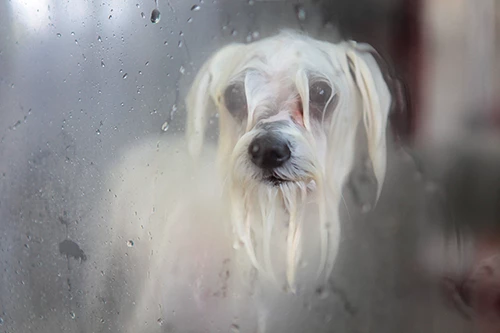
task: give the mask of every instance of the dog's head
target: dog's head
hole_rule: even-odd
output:
[[[352,42],[332,44],[289,32],[249,44],[232,44],[221,49],[205,63],[196,78],[187,99],[187,137],[191,154],[198,155],[202,147],[207,120],[213,112],[218,112],[220,132],[219,141],[219,163],[233,190],[231,197],[235,203],[234,218],[237,232],[257,266],[248,224],[252,224],[249,214],[258,203],[277,206],[276,200],[280,200],[290,219],[290,230],[300,231],[300,209],[306,197],[314,193],[320,212],[322,235],[322,249],[334,258],[338,242],[338,208],[343,184],[352,168],[358,124],[363,120],[368,142],[368,150],[379,193],[384,179],[386,163],[386,126],[391,100],[389,91],[369,46]],[[288,250],[293,252],[299,246],[296,233],[290,232]],[[290,254],[289,265],[295,266],[296,257]],[[263,220],[269,219],[261,206]],[[326,255],[322,255],[323,265],[327,262]]]

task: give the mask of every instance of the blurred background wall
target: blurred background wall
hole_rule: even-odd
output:
[[[499,2],[492,0],[479,1],[456,0],[366,0],[344,1],[324,1],[323,19],[339,27],[342,36],[368,42],[377,47],[395,68],[397,74],[405,84],[409,100],[406,120],[402,124],[404,132],[409,130],[414,140],[427,144],[451,140],[474,122],[493,124],[498,117],[499,104],[498,100],[500,55],[499,50]]]

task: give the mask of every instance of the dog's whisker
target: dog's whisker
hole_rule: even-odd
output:
[[[292,291],[296,293],[296,282],[295,282],[297,271],[297,266],[301,256],[300,246],[301,242],[302,235],[303,219],[298,217],[296,228],[292,242],[292,247],[291,252],[293,255],[291,271],[292,277],[289,281],[289,285]]]
[[[244,244],[247,251],[247,253],[253,265],[259,270],[263,272],[264,272],[263,268],[262,268],[257,259],[252,235],[251,221],[250,214],[247,214],[247,216],[245,222],[245,227],[246,227],[244,239]]]
[[[341,192],[341,198],[345,208],[346,208],[346,212],[348,217],[349,222],[352,222],[352,220],[348,205],[347,204],[344,196]]]
[[[337,249],[331,247],[339,245],[337,241],[333,241],[332,237],[339,237],[332,231],[332,227],[340,225],[339,224],[338,212],[334,211],[331,218],[331,222],[326,229],[326,231],[329,241],[330,248],[328,253],[329,255],[325,264],[325,279],[329,278],[333,270],[335,262]],[[335,232],[339,232],[339,230],[335,230]]]
[[[297,231],[297,202],[296,193],[295,189],[289,187],[287,184],[280,186],[282,191],[286,208],[289,214],[288,232],[287,241],[287,249],[286,253],[287,257],[286,274],[288,284],[292,292],[295,292],[295,265],[296,253],[293,251],[295,235]]]
[[[277,283],[277,279],[275,274],[271,260],[271,252],[270,250],[271,238],[275,220],[275,205],[269,205],[269,202],[275,202],[277,191],[274,189],[269,189],[267,197],[259,196],[261,209],[262,220],[264,224],[263,244],[264,260],[266,268],[274,282]],[[267,203],[263,201],[267,199]]]
[[[325,191],[323,184],[320,179],[317,186],[318,198],[318,209],[319,217],[320,239],[320,260],[317,275],[318,279],[324,271],[326,264],[328,251],[328,240],[327,225],[326,216]]]
[[[238,242],[243,242],[244,235],[243,222],[244,217],[243,216],[242,202],[243,198],[240,200],[236,200],[236,198],[240,198],[236,192],[234,188],[230,188],[231,193],[230,196],[233,200],[231,207],[231,219],[232,223],[233,231],[237,236],[237,241],[235,247],[239,247]]]
[[[300,259],[301,252],[299,247],[300,247],[302,235],[302,230],[304,219],[303,215],[306,201],[307,192],[304,184],[299,182],[297,185],[301,195],[300,199],[300,204],[296,204],[296,211],[295,215],[297,222],[293,234],[291,242],[291,247],[289,250],[289,270],[287,271],[288,275],[288,283],[291,290],[295,293],[296,291],[296,285],[295,281],[297,272],[297,265]]]

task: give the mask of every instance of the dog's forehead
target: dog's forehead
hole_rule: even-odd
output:
[[[320,72],[327,70],[334,70],[338,68],[338,62],[336,58],[335,45],[317,41],[311,38],[285,35],[285,36],[281,35],[269,38],[247,45],[248,49],[247,58],[248,65],[260,63],[266,65],[268,74],[276,73],[285,73],[293,71],[299,68],[309,70],[314,70]]]

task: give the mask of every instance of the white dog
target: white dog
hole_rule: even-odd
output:
[[[386,127],[391,101],[389,90],[369,46],[352,42],[332,44],[289,32],[250,44],[232,44],[221,49],[206,62],[197,75],[186,100],[187,114],[187,146],[169,137],[164,141],[145,143],[128,154],[114,173],[111,223],[114,257],[102,267],[111,285],[120,283],[127,286],[110,294],[100,289],[100,297],[107,298],[111,310],[128,319],[118,320],[114,331],[131,332],[161,331],[188,332],[242,331],[301,332],[308,292],[322,285],[332,272],[340,240],[339,208],[342,202],[342,189],[355,162],[356,140],[359,124],[364,123],[369,158],[377,184],[377,198],[381,191],[386,167]],[[220,132],[217,148],[203,144],[208,120],[214,113],[218,114]],[[322,324],[307,323],[307,330],[317,332],[328,329]]]

